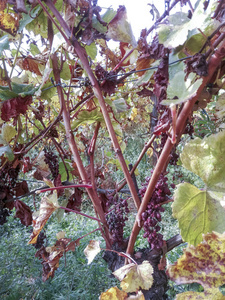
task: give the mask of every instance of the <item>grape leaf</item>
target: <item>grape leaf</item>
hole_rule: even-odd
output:
[[[214,230],[219,232],[223,232],[225,227],[225,212],[219,201],[223,201],[225,196],[225,175],[224,171],[225,165],[225,132],[220,132],[203,139],[197,138],[186,144],[180,157],[182,163],[184,167],[199,176],[203,180],[206,185],[203,191],[190,184],[186,183],[178,185],[174,195],[173,212],[174,217],[178,219],[181,232],[182,238],[189,243],[196,245],[202,240],[202,233],[212,232]]]
[[[173,212],[173,216],[178,220],[181,233],[183,240],[193,245],[199,244],[202,240],[202,233],[206,233],[211,232],[214,230],[220,232],[224,232],[225,226],[225,212],[219,201],[213,199],[207,191],[202,191],[192,185],[188,183],[182,183],[178,185],[174,195],[174,202],[172,206]]]
[[[98,299],[103,300],[123,300],[127,299],[127,293],[123,291],[122,291],[116,287],[113,287],[109,289],[105,292],[101,293],[100,298]]]
[[[116,13],[116,11],[111,8],[108,8],[105,13],[101,16],[102,20],[106,22],[107,23],[108,23],[115,17]],[[94,28],[101,33],[106,33],[107,31],[107,27],[102,25],[97,19],[94,15],[92,22],[92,27]]]
[[[84,253],[86,257],[88,260],[88,265],[93,261],[95,257],[101,250],[100,246],[100,242],[99,241],[91,240],[88,245],[84,250]]]
[[[183,44],[193,36],[199,33],[198,28],[201,28],[201,31],[207,36],[211,34],[216,28],[220,24],[216,19],[212,20],[211,16],[211,12],[215,6],[214,4],[210,3],[206,13],[203,8],[202,1],[200,1],[191,19],[188,18],[186,13],[182,12],[178,12],[174,14],[169,16],[166,24],[162,24],[158,26],[159,42],[168,48],[175,48]],[[196,29],[196,23],[198,27]]]
[[[4,36],[0,38],[0,55],[1,55],[3,50],[9,49],[9,40],[8,35],[4,35]]]
[[[175,281],[176,284],[184,284],[191,283],[195,282],[201,284],[204,288],[204,292],[202,295],[209,293],[209,295],[217,294],[218,297],[220,296],[219,291],[217,288],[224,284],[225,276],[225,269],[224,265],[225,257],[225,233],[221,234],[215,232],[203,235],[203,242],[199,244],[195,247],[193,246],[189,246],[185,249],[183,254],[174,265],[169,266],[167,273],[171,280]],[[198,298],[201,299],[220,299],[222,298],[212,298]],[[188,299],[181,297],[177,299]]]
[[[12,36],[16,36],[19,26],[19,21],[18,16],[17,14],[7,13],[0,11],[0,29],[6,32],[11,34]]]
[[[220,292],[219,288],[211,288],[213,289],[208,289],[203,292],[193,292],[191,291],[182,293],[177,295],[175,299],[176,300],[185,300],[189,299],[196,300],[217,300],[225,300],[225,296]]]
[[[224,173],[225,165],[225,130],[220,132],[212,135],[203,139],[197,138],[193,140],[186,144],[180,157],[184,167],[197,175],[202,178],[206,185],[208,191],[225,193],[225,171]]]
[[[17,132],[15,128],[11,125],[7,124],[3,124],[1,130],[2,128],[2,131],[0,137],[1,138],[7,143],[9,143],[14,136],[15,136]]]
[[[91,43],[90,45],[86,45],[85,48],[86,51],[88,56],[93,60],[96,58],[97,54],[97,47],[95,43]]]
[[[128,264],[118,269],[114,272],[113,273],[114,276],[121,281],[121,288],[126,292],[135,292],[140,288],[147,290],[152,286],[153,282],[153,269],[151,265],[148,261],[143,261],[142,264],[138,265],[133,263]]]
[[[185,81],[185,75],[184,71],[181,71],[176,73],[174,77],[169,81],[169,83],[167,91],[167,100],[164,100],[160,103],[164,105],[178,104],[182,103],[186,101],[191,97],[194,96],[198,89],[202,83],[202,79],[198,79],[193,84],[193,81],[196,76],[194,73],[190,73],[187,79]]]
[[[130,25],[127,20],[126,9],[124,6],[120,6],[115,17],[109,22],[108,26],[108,30],[106,34],[107,39],[112,39],[115,41],[119,41],[131,44],[134,47],[136,47],[136,42]]]
[[[41,200],[41,202],[39,211],[33,214],[33,231],[30,237],[30,241],[27,243],[31,244],[35,244],[37,241],[38,236],[44,226],[54,211],[58,209],[60,207],[58,203],[57,197],[57,193],[55,190],[51,195],[47,197],[45,195]]]
[[[49,278],[52,277],[53,279],[55,270],[59,267],[59,261],[63,254],[69,251],[75,251],[75,248],[77,244],[76,240],[71,242],[71,239],[67,238],[62,238],[57,240],[54,246],[44,248],[43,246],[40,250],[36,251],[35,257],[37,257],[42,260],[43,269],[42,280],[45,281]]]
[[[225,93],[224,93],[220,95],[216,103],[216,107],[215,108],[216,112],[215,114],[216,118],[220,119],[221,121],[225,116]]]
[[[76,129],[75,128],[83,123],[87,123],[90,124],[96,122],[100,122],[104,121],[104,119],[102,114],[98,109],[94,109],[96,110],[88,111],[84,110],[79,112],[76,119],[73,121],[72,125],[72,129]]]
[[[20,219],[21,223],[27,227],[28,226],[32,224],[32,212],[29,206],[28,206],[23,202],[17,199],[14,204],[15,208],[16,208],[16,212],[15,217]]]
[[[9,161],[13,161],[14,157],[14,154],[12,150],[9,145],[5,146],[0,147],[0,155],[1,157],[4,153],[5,155],[8,159]]]

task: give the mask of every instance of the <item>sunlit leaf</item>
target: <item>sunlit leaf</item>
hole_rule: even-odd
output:
[[[135,292],[141,288],[147,290],[152,286],[153,282],[153,269],[151,265],[148,261],[143,261],[143,263],[139,265],[132,263],[126,265],[120,268],[113,272],[114,276],[121,281],[121,288],[126,292]]]
[[[127,293],[118,289],[117,287],[113,287],[109,289],[105,292],[104,292],[101,294],[99,299],[102,300],[123,300],[127,299]]]
[[[90,111],[86,111],[84,110],[80,112],[79,113],[77,117],[72,123],[72,129],[75,129],[77,126],[82,124],[83,123],[92,124],[90,123],[99,122],[105,121],[104,120],[102,113],[97,109],[94,110]]]
[[[222,120],[225,116],[225,93],[224,93],[222,94],[221,94],[216,102],[216,106],[215,108],[216,112],[215,114],[218,119]]]
[[[116,15],[108,25],[108,30],[106,35],[108,39],[112,39],[115,41],[119,41],[131,44],[132,46],[136,47],[136,42],[132,32],[131,25],[128,23],[127,18],[126,10],[124,6],[120,6],[118,10]]]
[[[0,11],[0,29],[9,33],[13,36],[15,36],[18,30],[19,26],[19,20],[17,15],[15,14],[10,13],[6,13],[2,11]]]
[[[191,19],[188,18],[186,13],[182,12],[178,12],[168,17],[168,23],[159,25],[158,30],[159,38],[159,42],[164,44],[165,47],[171,48],[175,48],[179,46],[184,44],[188,38],[190,38],[194,35],[199,33],[197,28],[201,28],[201,31],[204,32],[205,36],[210,35],[217,26],[219,26],[219,23],[216,19],[212,20],[211,16],[211,12],[213,8],[214,4],[210,2],[209,8],[208,6],[206,13],[200,0],[197,7],[195,10]],[[198,27],[195,25],[198,24]]]
[[[85,49],[86,51],[88,56],[93,60],[96,58],[97,54],[97,47],[95,43],[91,43],[93,44],[87,45],[86,44]]]
[[[225,165],[225,131],[217,133],[203,139],[197,138],[193,140],[186,144],[181,155],[181,160],[184,167],[199,176],[207,185],[207,189],[212,192],[221,192],[225,193],[225,171],[224,173]]]
[[[201,190],[192,185],[188,183],[183,183],[178,185],[174,195],[174,202],[172,206],[173,212],[173,216],[178,220],[181,233],[183,240],[189,243],[189,244],[196,245],[202,241],[202,234],[214,231],[220,232],[224,232],[225,228],[225,211],[222,207],[219,201],[213,199],[207,191]]]
[[[225,300],[225,296],[220,292],[219,288],[209,288],[211,289],[207,289],[203,292],[193,292],[191,291],[182,293],[177,295],[175,299],[176,300],[185,300],[189,299],[194,300]]]
[[[37,241],[38,236],[40,232],[54,211],[58,209],[60,207],[58,203],[57,197],[57,193],[55,190],[52,194],[47,197],[48,196],[44,196],[41,200],[40,208],[38,213],[33,214],[33,233],[31,234],[29,244],[35,244]]]
[[[108,8],[106,11],[101,17],[104,22],[108,23],[115,17],[116,13],[116,11],[111,8]],[[104,33],[107,32],[107,26],[103,26],[97,19],[96,17],[93,17],[92,24],[93,28],[94,28],[100,32],[100,33]]]
[[[2,130],[1,133],[1,138],[7,142],[5,143],[9,143],[14,136],[15,136],[17,132],[15,128],[11,125],[7,124],[3,124],[2,128],[0,129]]]
[[[194,80],[196,75],[194,73],[190,73],[186,81],[185,80],[185,75],[184,71],[180,71],[170,80],[169,85],[167,91],[167,100],[164,100],[160,103],[164,105],[179,104],[186,101],[190,98],[195,95],[198,89],[202,83],[202,79],[198,79],[193,84],[193,80]]]
[[[204,287],[205,291],[211,288],[217,288],[224,284],[225,276],[225,268],[224,264],[225,256],[225,234],[221,234],[215,232],[208,234],[204,235],[203,242],[199,244],[195,247],[193,246],[189,246],[184,250],[184,254],[179,258],[177,262],[169,267],[167,272],[171,280],[175,281],[176,284],[184,284],[196,282],[200,284]]]
[[[88,260],[88,265],[93,261],[96,256],[101,250],[100,246],[100,242],[99,241],[91,240],[88,245],[84,250],[84,253],[86,257]]]

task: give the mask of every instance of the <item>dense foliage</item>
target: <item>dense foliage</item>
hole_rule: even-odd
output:
[[[43,269],[42,276],[43,282],[54,277],[61,261],[68,251],[74,252],[83,238],[98,230],[106,244],[91,240],[84,251],[89,264],[100,251],[105,250],[104,257],[113,273],[121,282],[122,291],[115,287],[101,294],[100,299],[129,299],[131,293],[136,293],[138,299],[166,299],[167,277],[179,284],[196,282],[202,285],[204,293],[189,292],[177,295],[176,299],[193,298],[222,299],[220,288],[224,282],[224,277],[225,213],[223,205],[225,188],[224,77],[225,67],[224,63],[225,47],[224,19],[225,5],[223,1],[166,1],[164,14],[160,17],[155,6],[151,5],[151,12],[155,22],[152,28],[147,24],[136,41],[126,17],[126,8],[120,5],[118,10],[101,8],[96,1],[86,0],[68,1],[34,0],[3,0],[0,4],[0,159],[0,225],[4,225],[13,212],[25,227],[32,226],[29,244],[37,249],[35,256],[40,260]],[[74,240],[66,237],[65,231],[56,232],[56,240],[46,243],[46,223],[52,218],[68,218],[68,213],[80,215],[91,220],[97,227]],[[165,208],[172,203],[172,216],[178,220],[180,234],[165,240],[160,230]],[[183,255],[173,266],[166,266],[166,254],[183,242],[189,243]],[[199,178],[194,182],[179,182],[178,165],[193,173],[192,178]],[[134,251],[135,243],[142,228],[149,247]],[[128,237],[123,236],[126,222],[135,213],[135,217]],[[143,146],[138,155],[129,152],[141,137]],[[108,48],[109,39],[117,43],[114,49]],[[40,183],[41,188],[33,188],[31,180]],[[175,170],[172,178],[165,177],[171,170]],[[186,6],[187,14],[178,8]]]

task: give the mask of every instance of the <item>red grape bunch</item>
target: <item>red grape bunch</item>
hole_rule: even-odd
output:
[[[45,148],[44,150],[45,154],[45,157],[44,162],[48,165],[52,175],[53,179],[57,178],[57,177],[59,173],[59,165],[57,156],[54,153],[54,152]]]
[[[127,220],[128,220],[127,215],[129,212],[127,200],[121,198],[117,195],[113,196],[115,197],[108,197],[107,206],[110,212],[107,214],[106,219],[109,227],[109,231],[111,235],[113,242],[114,243],[118,243],[119,246],[123,241],[123,233],[126,219]]]
[[[160,229],[159,223],[161,220],[161,212],[164,212],[164,208],[160,205],[164,202],[168,200],[171,193],[167,184],[168,178],[161,174],[154,191],[150,201],[145,212],[142,213],[142,219],[144,223],[143,227],[145,231],[143,237],[148,239],[151,249],[157,248],[155,249],[160,249],[163,245],[163,235],[159,233]],[[141,196],[143,197],[147,188],[148,183],[151,178],[147,177],[145,182],[139,192],[140,192]]]

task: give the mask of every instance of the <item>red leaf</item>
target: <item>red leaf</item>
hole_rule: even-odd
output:
[[[75,188],[75,190],[74,194],[72,194],[68,201],[67,208],[75,210],[80,211],[80,208],[82,201],[81,197],[83,193],[83,191],[78,188]],[[67,210],[66,212],[68,213]]]
[[[32,224],[32,212],[29,206],[28,206],[23,202],[19,200],[16,200],[14,204],[15,208],[16,208],[16,212],[15,217],[19,218],[20,219],[22,224],[26,226],[28,226]]]
[[[16,98],[14,98],[4,101],[2,106],[1,109],[1,116],[2,120],[7,122],[8,121],[12,118],[15,118],[19,116],[19,114],[25,114],[27,110],[27,106],[32,103],[32,96],[29,95],[24,97],[19,96]]]
[[[16,197],[17,197],[27,194],[29,191],[29,189],[26,181],[25,180],[21,182],[19,182],[17,183],[15,189],[16,193]]]

